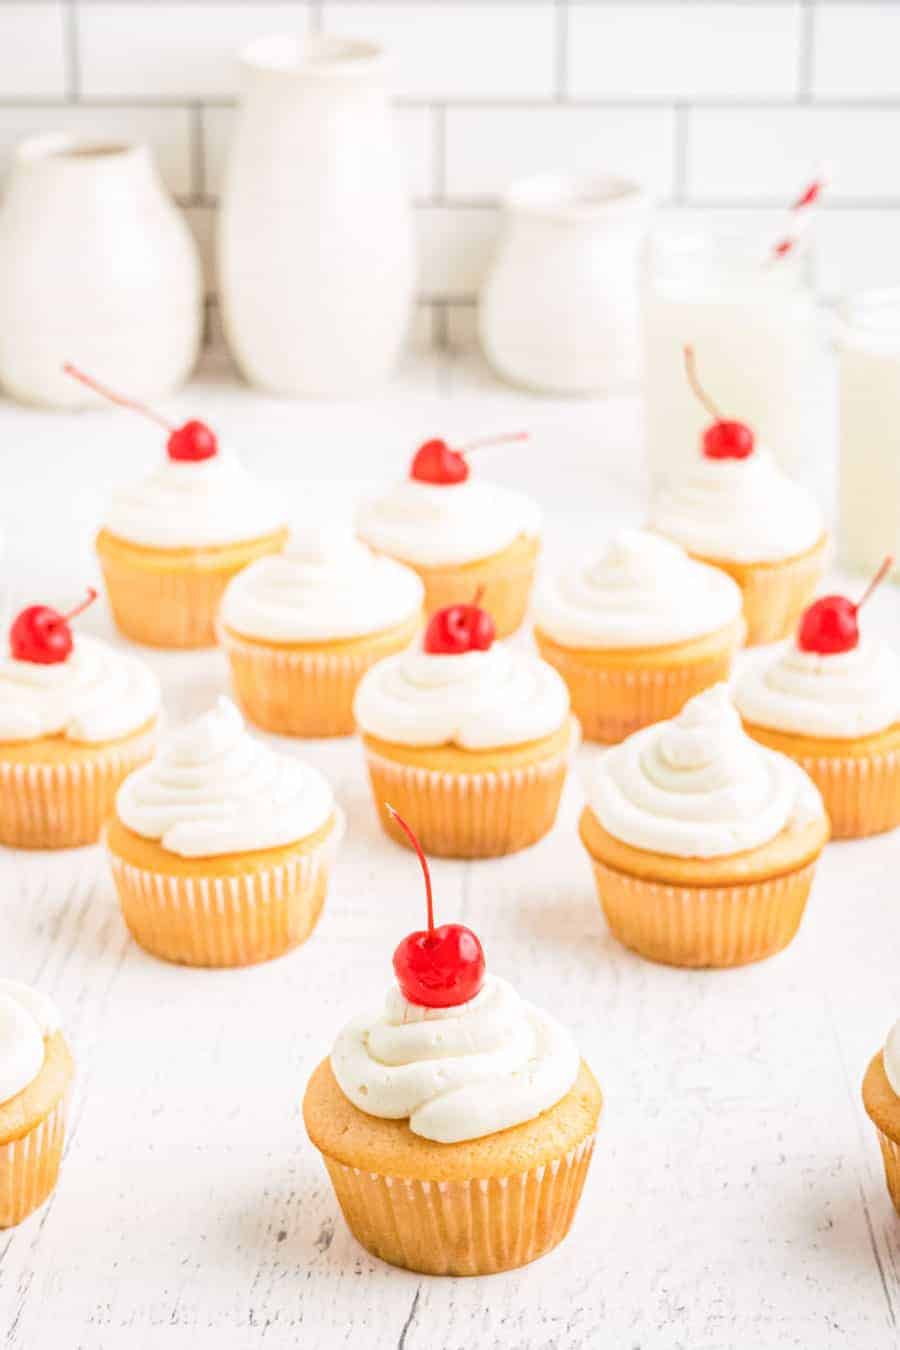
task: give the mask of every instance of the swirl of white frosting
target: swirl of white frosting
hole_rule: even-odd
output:
[[[169,737],[150,763],[131,774],[118,789],[117,814],[124,825],[142,837],[159,841],[167,851],[185,857],[203,857],[275,848],[304,839],[326,824],[335,809],[332,793],[325,779],[309,764],[274,751],[247,733],[237,709],[227,698],[220,698],[215,708]]]
[[[0,980],[0,1104],[6,1103],[31,1084],[38,1075],[43,1065],[45,1053],[45,1039],[59,1029],[60,1019],[54,1004],[47,996],[16,981]]]
[[[618,533],[603,551],[583,560],[578,566],[560,575],[540,588],[535,605],[535,625],[555,641],[572,648],[621,648],[674,643],[711,633],[734,622],[742,612],[741,590],[722,570],[692,560],[677,544],[647,531],[629,530]]]
[[[569,711],[568,689],[557,672],[540,659],[497,643],[488,650],[453,655],[429,654],[417,645],[377,663],[366,673],[357,689],[354,708],[357,722],[364,732],[393,743],[421,747],[455,744],[464,749],[475,750],[517,745],[551,735],[563,726]]]
[[[94,744],[113,740],[137,731],[159,713],[160,689],[155,675],[139,660],[91,637],[75,635],[72,652],[64,661],[45,665],[8,657],[0,661],[0,741],[23,742],[60,734],[75,742]]]
[[[408,1002],[396,985],[389,990],[382,1011],[353,1019],[339,1034],[330,1059],[335,1078],[347,1098],[363,1112],[385,1119],[408,1119],[413,1134],[441,1143],[454,1143],[479,1138],[533,1119],[559,1102],[575,1084],[581,1060],[573,1039],[551,1016],[523,1001],[505,980],[488,975],[479,993],[465,1004],[448,1008],[428,1008]]]
[[[770,649],[748,665],[736,683],[735,704],[746,721],[772,729],[814,737],[848,739],[880,732],[900,722],[900,658],[880,639],[864,636],[851,651],[823,655],[800,650],[793,639],[779,645],[774,656]]]
[[[373,548],[411,563],[427,566],[456,565],[483,559],[507,549],[519,536],[538,537],[542,518],[537,504],[519,491],[471,478],[452,486],[425,483],[409,478],[402,481],[383,497],[362,505],[357,517],[358,534]]]
[[[677,717],[642,729],[603,755],[588,793],[590,807],[608,833],[632,847],[676,857],[712,858],[745,851],[772,841],[787,825],[810,822],[825,814],[817,789],[802,769],[789,758],[756,744],[745,734],[723,683],[692,698]]]
[[[822,513],[813,498],[781,471],[772,455],[762,448],[744,459],[714,460],[699,454],[689,470],[661,489],[651,506],[651,527],[701,557],[740,562],[775,562],[804,553],[816,544],[825,531]]]
[[[307,530],[292,539],[285,553],[256,560],[232,579],[224,595],[220,616],[226,627],[248,637],[277,642],[329,641],[361,636],[398,626],[412,620],[423,606],[424,588],[417,573],[390,558],[375,555],[348,530],[335,527]]]
[[[243,542],[273,533],[285,526],[285,513],[275,494],[246,472],[235,453],[221,448],[217,454],[202,461],[175,461],[166,456],[150,476],[115,493],[105,518],[104,527],[114,536],[144,547],[167,549],[214,547]]]

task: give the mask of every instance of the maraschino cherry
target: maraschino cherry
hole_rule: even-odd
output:
[[[85,611],[97,598],[97,590],[88,587],[87,598],[77,607],[64,615],[49,606],[33,605],[21,611],[12,624],[9,635],[11,656],[17,660],[46,665],[61,663],[67,659],[74,647],[70,621]]]
[[[796,637],[797,647],[802,651],[823,655],[844,653],[855,649],[859,641],[858,612],[893,566],[894,558],[888,555],[883,562],[859,601],[855,603],[840,595],[828,595],[820,598],[808,607],[801,618]]]
[[[470,471],[466,456],[473,451],[483,447],[528,440],[528,432],[518,432],[470,441],[457,449],[452,449],[447,442],[441,439],[430,439],[419,447],[411,463],[410,476],[414,480],[435,485],[454,485],[466,481]]]
[[[695,354],[692,346],[684,345],[684,357],[688,381],[694,394],[715,420],[704,432],[702,440],[703,455],[711,459],[745,459],[753,453],[755,440],[752,430],[745,423],[725,418],[703,388],[697,376]]]
[[[167,443],[167,452],[170,459],[176,461],[201,461],[215,456],[218,451],[217,438],[211,429],[203,422],[193,419],[178,428],[147,406],[118,394],[84,373],[69,362],[63,365],[64,372],[111,402],[137,412],[155,422],[169,432]]]
[[[433,1008],[455,1007],[472,999],[482,987],[485,969],[484,953],[478,937],[467,927],[457,924],[434,925],[432,884],[427,861],[415,833],[393,807],[385,802],[385,807],[408,838],[419,859],[425,880],[428,928],[410,934],[397,946],[393,958],[393,968],[402,993],[410,1003]]]
[[[491,615],[479,605],[485,588],[480,587],[471,603],[453,605],[437,610],[432,616],[426,628],[423,643],[424,650],[430,654],[457,655],[477,650],[484,651],[489,650],[496,637],[495,623]]]

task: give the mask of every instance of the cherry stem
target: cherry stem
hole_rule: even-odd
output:
[[[81,614],[95,602],[98,596],[98,591],[90,586],[87,590],[87,598],[72,610],[65,614],[58,615],[54,622],[54,626],[68,623]]]
[[[526,431],[503,434],[480,438],[468,442],[459,448],[456,453],[465,456],[475,450],[492,446],[517,442],[524,442],[530,440],[530,433]]]
[[[425,879],[429,937],[434,935],[433,893],[430,873],[427,861],[418,839],[409,825],[389,803],[385,802],[385,806],[387,810],[409,839],[418,857]]]
[[[893,565],[895,560],[893,555],[887,555],[875,575],[870,582],[859,601],[855,605],[855,611],[858,612],[889,573]]]
[[[152,420],[169,432],[175,429],[174,425],[152,409],[143,404],[118,394],[86,374],[70,363],[65,363],[62,368],[64,373],[77,380],[112,403],[134,411]]]
[[[683,349],[685,366],[688,380],[691,388],[698,400],[715,419],[720,422],[725,420],[721,412],[702,386],[697,375],[695,351],[692,345],[686,344]]]

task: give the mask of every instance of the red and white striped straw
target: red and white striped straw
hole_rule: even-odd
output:
[[[784,234],[774,245],[772,251],[773,260],[783,258],[793,251],[809,224],[815,207],[826,185],[826,177],[824,172],[820,172],[793,203],[789,209],[789,222]]]

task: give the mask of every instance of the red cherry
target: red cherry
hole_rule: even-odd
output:
[[[484,589],[480,587],[472,603],[449,606],[435,612],[427,625],[423,641],[424,650],[431,654],[462,654],[475,650],[485,651],[490,649],[496,637],[495,623],[491,615],[479,605]]]
[[[21,611],[12,624],[10,631],[10,651],[14,659],[39,664],[56,664],[65,661],[72,651],[73,643],[70,621],[87,609],[97,599],[97,591],[89,587],[86,601],[65,615],[50,607],[41,605],[33,605]]]
[[[438,485],[454,485],[465,481],[469,476],[470,469],[465,457],[474,450],[491,445],[527,440],[528,432],[519,432],[494,436],[470,442],[455,451],[443,439],[433,439],[421,444],[413,459],[410,470],[410,477],[417,481]]]
[[[843,653],[855,649],[859,641],[858,612],[893,566],[893,557],[888,556],[884,561],[859,601],[855,603],[840,595],[829,595],[822,597],[809,606],[802,616],[797,630],[796,641],[798,648],[803,651],[824,655]]]
[[[472,999],[482,987],[485,968],[484,952],[478,938],[468,927],[450,923],[434,928],[432,884],[428,864],[418,840],[411,828],[389,804],[385,803],[386,809],[408,838],[419,859],[425,879],[428,920],[428,928],[410,934],[399,943],[393,957],[393,968],[402,993],[409,1002],[426,1007],[442,1008],[457,1006]]]
[[[69,363],[63,365],[64,372],[113,403],[137,412],[155,422],[169,432],[167,443],[167,451],[169,458],[175,461],[200,461],[214,456],[218,451],[217,439],[209,427],[197,420],[191,420],[177,428],[155,411],[136,401],[127,398],[111,390]]]
[[[738,421],[724,418],[701,385],[696,373],[695,353],[691,345],[684,345],[684,355],[687,377],[694,394],[715,419],[714,424],[706,429],[702,438],[702,451],[705,457],[718,460],[727,459],[745,459],[753,453],[755,445],[754,433],[747,425]]]

